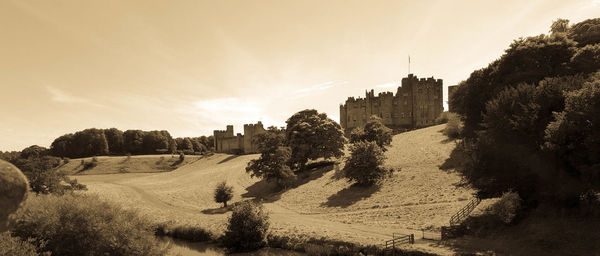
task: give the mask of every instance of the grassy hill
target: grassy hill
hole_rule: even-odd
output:
[[[303,180],[295,187],[284,192],[274,192],[272,185],[251,177],[244,171],[248,161],[259,155],[234,156],[223,154],[217,154],[190,162],[170,172],[156,173],[128,173],[117,175],[76,175],[77,179],[88,186],[90,192],[139,210],[157,221],[169,221],[203,226],[216,231],[222,231],[229,214],[213,201],[213,190],[217,183],[224,180],[235,187],[233,202],[250,199],[262,200],[271,215],[271,230],[276,233],[297,234],[338,239],[362,243],[379,244],[391,237],[392,233],[414,233],[417,239],[421,237],[421,229],[435,230],[448,223],[450,216],[464,205],[474,192],[467,188],[454,186],[461,180],[453,171],[440,170],[439,166],[447,159],[455,144],[447,141],[440,131],[444,126],[435,126],[393,136],[392,146],[386,153],[386,165],[398,170],[378,188],[356,188],[341,177],[341,165],[324,167],[310,174],[301,175]],[[432,252],[448,252],[431,243],[419,240],[413,247]],[[115,160],[110,170],[118,170],[119,160]]]
[[[97,166],[87,169],[84,168],[82,161],[87,162],[91,162],[93,157],[84,158],[70,159],[69,162],[59,167],[59,170],[71,175],[111,174],[120,173],[147,173],[171,171],[195,161],[199,159],[202,156],[190,155],[186,156],[184,162],[179,162],[179,155],[141,155],[139,156],[100,156],[96,157],[97,161]]]

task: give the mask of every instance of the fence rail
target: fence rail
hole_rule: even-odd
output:
[[[393,233],[393,239],[385,241],[384,254],[385,255],[395,255],[397,246],[401,245],[402,244],[414,244],[414,234],[404,235],[406,234],[397,234]]]
[[[470,214],[481,201],[480,197],[475,197],[477,198],[472,199],[468,204],[461,209],[455,214],[450,218],[450,224],[451,226],[460,224],[463,220],[467,218]]]

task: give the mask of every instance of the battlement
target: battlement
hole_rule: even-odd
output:
[[[374,90],[365,90],[365,98],[357,97],[348,97],[345,103],[340,104],[340,124],[347,131],[365,124],[370,116],[376,115],[381,118],[384,124],[391,127],[404,128],[410,128],[421,127],[433,124],[435,120],[443,110],[443,80],[432,77],[424,78],[419,78],[413,74],[410,74],[406,77],[402,78],[400,87],[398,86],[396,92],[380,92],[375,96]]]
[[[242,153],[248,154],[257,152],[257,147],[253,140],[254,136],[265,131],[263,125],[260,121],[255,124],[244,124],[244,134],[240,133],[236,133],[234,137],[233,125],[227,125],[227,130],[214,130],[214,143],[216,152],[223,153],[233,153],[237,154]]]

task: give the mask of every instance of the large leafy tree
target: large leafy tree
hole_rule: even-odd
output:
[[[340,125],[331,119],[324,113],[319,113],[313,109],[308,109],[299,112],[293,115],[287,120],[286,137],[288,144],[291,149],[291,167],[302,169],[309,160],[314,160],[320,158],[324,158],[339,157],[343,155],[343,148],[346,141],[343,135],[343,132]]]
[[[351,153],[345,164],[344,171],[345,176],[348,180],[352,181],[361,186],[369,186],[377,184],[387,176],[391,172],[381,166],[384,164],[385,157],[381,148],[373,141],[360,141],[351,145],[350,148]]]
[[[290,184],[294,180],[295,176],[289,165],[291,154],[290,148],[285,146],[286,137],[283,131],[279,130],[275,127],[269,127],[266,132],[258,134],[254,139],[255,142],[261,155],[258,159],[251,160],[245,170],[250,173],[252,177],[257,177],[265,179],[268,181],[273,181],[280,187],[285,187]]]
[[[549,124],[546,130],[546,136],[547,142],[545,146],[560,160],[561,167],[565,169],[571,176],[579,179],[579,188],[585,190],[600,190],[600,73],[596,73],[590,81],[584,84],[583,88],[567,93],[565,101],[565,107],[563,111],[556,113],[556,120]]]

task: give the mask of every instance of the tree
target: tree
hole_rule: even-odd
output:
[[[26,148],[21,151],[20,157],[25,159],[32,158],[39,158],[47,155],[48,153],[48,149],[37,145],[33,145]]]
[[[370,141],[375,142],[383,151],[387,151],[385,147],[391,144],[392,138],[392,130],[386,127],[382,122],[381,118],[375,116],[371,116],[369,120],[362,129],[358,128],[353,130],[351,134],[350,142],[353,143],[360,141]]]
[[[581,72],[586,73],[594,72],[600,70],[600,43],[596,44],[588,45],[582,48],[579,48],[572,58],[571,61],[575,69]]]
[[[59,166],[61,162],[60,158],[49,156],[44,156],[38,158],[32,157],[25,159],[22,158],[13,163],[23,172],[28,179],[32,191],[39,194],[59,193],[59,194],[63,192],[64,188],[60,181],[64,181],[66,177],[65,173],[57,172],[55,168]]]
[[[223,182],[219,183],[216,188],[214,194],[214,196],[215,202],[219,203],[223,203],[225,205],[222,207],[227,207],[227,202],[233,198],[233,188],[232,186],[228,186],[224,180]]]
[[[140,130],[128,130],[123,133],[124,142],[124,148],[125,152],[132,154],[143,154],[144,132]]]
[[[600,18],[596,18],[592,19],[588,19],[579,23],[575,24],[569,29],[568,36],[578,43],[578,46],[582,47],[587,45],[600,43]]]
[[[385,160],[384,154],[380,147],[374,141],[358,141],[350,146],[351,155],[346,161],[344,169],[345,178],[361,186],[369,186],[374,185],[390,174],[390,171],[382,167]]]
[[[224,245],[232,251],[249,251],[257,249],[266,245],[266,238],[269,225],[269,217],[263,208],[263,206],[249,201],[245,201],[234,207],[231,217],[229,219],[227,229],[223,238]]]
[[[113,155],[119,155],[123,153],[123,147],[124,143],[123,132],[115,128],[111,128],[109,129],[105,129],[104,132],[108,145],[109,149],[109,153]]]
[[[283,131],[279,130],[275,127],[269,127],[266,132],[258,134],[254,139],[254,141],[257,145],[258,149],[261,154],[260,158],[250,161],[246,168],[246,172],[250,172],[252,177],[257,177],[265,179],[268,181],[275,181],[279,187],[286,187],[295,179],[295,175],[289,166],[291,154],[290,148],[285,146],[285,135]]]
[[[563,111],[555,114],[555,120],[547,126],[545,139],[547,140],[545,147],[552,152],[560,161],[561,167],[568,173],[579,180],[577,187],[580,194],[589,190],[599,191],[600,187],[600,77],[600,73],[596,73],[592,78],[590,82],[585,83],[581,89],[567,93],[565,101],[565,107]]]
[[[554,34],[555,33],[564,33],[568,32],[569,26],[569,20],[567,19],[560,19],[560,18],[552,22],[550,32]]]
[[[343,132],[339,124],[327,117],[326,113],[319,113],[313,109],[308,109],[299,112],[293,115],[286,121],[287,125],[286,130],[286,139],[291,150],[291,164],[292,168],[303,169],[308,160],[314,160],[320,158],[324,158],[339,157],[343,155],[343,148],[346,141],[343,135]]]

